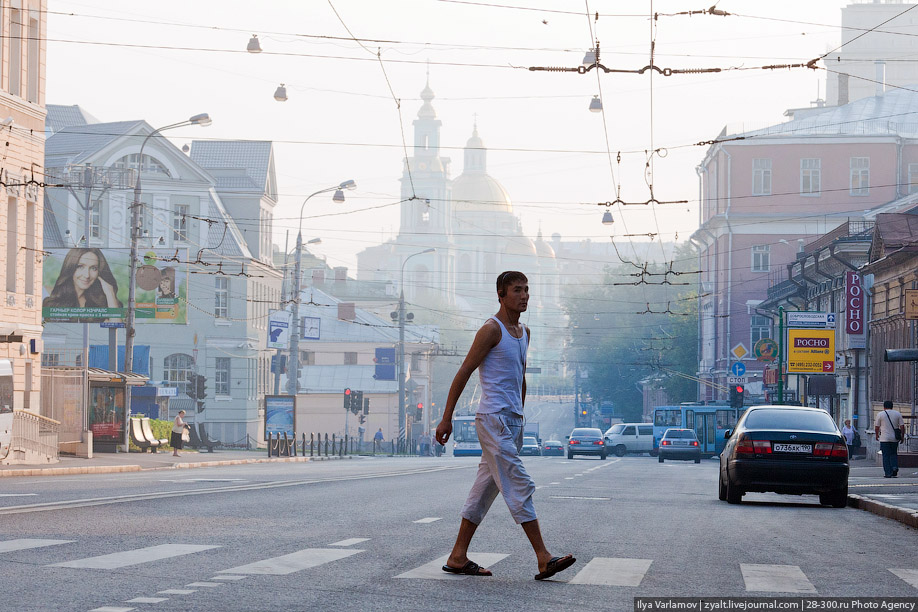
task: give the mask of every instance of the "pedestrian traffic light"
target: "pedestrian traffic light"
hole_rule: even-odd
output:
[[[744,404],[744,396],[745,390],[743,385],[739,384],[735,384],[730,386],[730,404],[731,408],[742,408]]]
[[[350,410],[351,406],[352,396],[352,392],[350,388],[345,388],[343,396],[343,406],[346,411]]]

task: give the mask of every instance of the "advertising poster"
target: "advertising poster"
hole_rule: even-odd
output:
[[[269,316],[267,344],[267,348],[278,349],[287,349],[290,345],[290,331],[292,315],[289,311],[281,310],[270,310]]]
[[[42,317],[44,322],[87,323],[119,322],[125,319],[129,297],[130,251],[126,249],[73,248],[69,249],[51,249],[43,261],[43,288]],[[135,323],[162,323],[187,324],[186,302],[188,289],[187,250],[150,249],[142,253],[136,272],[135,303]]]
[[[794,374],[830,374],[835,372],[835,329],[787,329],[787,373]]]
[[[270,395],[265,397],[265,438],[267,441],[267,436],[273,434],[274,436],[281,435],[286,432],[289,438],[293,437],[295,430],[295,396],[281,395]]]

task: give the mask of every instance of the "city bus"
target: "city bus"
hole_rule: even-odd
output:
[[[481,456],[482,452],[475,426],[475,415],[453,416],[453,437],[454,443],[453,452],[453,456]]]
[[[661,406],[654,409],[653,430],[653,455],[658,452],[660,439],[668,428],[685,428],[694,430],[701,446],[702,455],[711,456],[720,454],[725,444],[724,433],[730,429],[734,429],[740,415],[739,410],[726,405],[683,404],[678,406]]]

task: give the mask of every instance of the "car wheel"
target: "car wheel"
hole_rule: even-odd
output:
[[[718,486],[718,497],[720,501],[725,501],[727,496],[726,490],[726,486],[724,482],[722,473],[719,473]]]
[[[694,463],[699,464],[700,464],[701,460],[701,458],[700,457],[696,457],[694,460]]]
[[[731,483],[728,476],[726,484],[726,501],[730,504],[737,504],[741,503],[743,495],[743,491]]]
[[[658,460],[659,463],[664,463],[664,458],[661,453],[661,455],[659,455]]]
[[[621,457],[625,455],[627,450],[625,446],[626,445],[618,445],[614,448],[614,452],[616,456]]]
[[[828,505],[837,508],[843,508],[847,506],[847,487],[831,491],[827,493],[823,493],[819,495],[820,503],[823,505]]]
[[[658,449],[651,449],[648,454],[652,457],[654,457],[658,455],[659,451]]]

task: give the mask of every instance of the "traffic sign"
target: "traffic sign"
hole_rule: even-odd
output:
[[[746,376],[732,376],[727,378],[727,381],[729,385],[738,384],[745,385],[748,381]]]
[[[730,370],[735,376],[740,377],[744,375],[746,371],[746,367],[744,363],[740,362],[734,362],[731,366]]]

